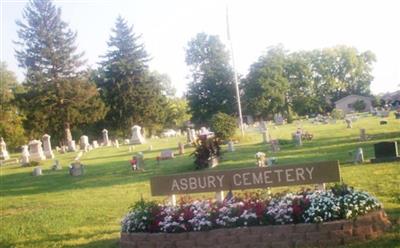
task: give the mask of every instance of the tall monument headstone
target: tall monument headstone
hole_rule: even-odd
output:
[[[145,143],[145,140],[140,131],[141,129],[141,127],[137,125],[135,125],[131,128],[132,134],[130,141],[131,144],[141,144]]]
[[[0,160],[8,160],[10,158],[9,154],[7,150],[6,144],[2,136],[0,139]]]
[[[29,147],[30,159],[33,161],[38,161],[45,160],[46,158],[43,152],[42,146],[42,142],[38,140],[33,140],[28,143]]]
[[[102,132],[103,137],[103,141],[102,145],[105,146],[110,146],[110,142],[108,136],[108,131],[107,129],[103,129]]]
[[[50,140],[51,136],[47,134],[44,134],[42,138],[43,144],[43,148],[45,157],[48,159],[53,159],[54,157],[54,155],[52,149]]]

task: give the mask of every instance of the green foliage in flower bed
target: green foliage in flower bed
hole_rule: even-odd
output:
[[[221,203],[211,200],[183,201],[177,206],[158,204],[154,201],[147,201],[142,200],[136,203],[122,221],[122,232],[132,233],[137,232],[166,232],[170,233],[192,231],[204,231],[216,228],[248,226],[300,223],[317,223],[336,220],[354,218],[380,208],[381,204],[376,199],[365,192],[355,190],[346,186],[340,185],[328,190],[320,191],[303,191],[295,194],[289,193],[282,195],[264,197],[260,194],[251,194],[232,198]]]

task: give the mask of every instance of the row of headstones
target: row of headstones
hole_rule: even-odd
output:
[[[200,129],[196,131],[195,129],[187,128],[186,134],[187,136],[187,143],[191,144],[197,140],[198,135],[213,135],[214,133],[209,130],[205,127],[201,127]]]

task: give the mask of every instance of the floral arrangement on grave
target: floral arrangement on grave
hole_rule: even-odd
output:
[[[241,227],[263,225],[272,225],[306,223],[318,223],[344,219],[353,219],[383,207],[377,199],[365,192],[356,190],[345,185],[339,185],[330,189],[313,191],[306,190],[296,193],[269,195],[262,192],[249,193],[242,195],[237,195],[220,203],[214,200],[192,200],[186,197],[180,200],[179,204],[175,206],[164,204],[160,204],[154,201],[147,201],[141,200],[135,203],[129,212],[121,222],[121,231],[126,233],[145,232],[160,232],[173,233],[195,231],[205,231],[218,228]]]
[[[208,167],[212,165],[213,161],[214,161],[220,157],[220,140],[216,137],[213,135],[205,134],[203,135],[199,135],[197,140],[194,143],[195,147],[195,151],[189,156],[195,156],[195,160],[194,162],[196,166],[196,169],[203,169]]]
[[[130,161],[131,167],[133,171],[136,171],[138,169],[137,166],[137,157],[135,156],[134,155]]]
[[[265,164],[265,162],[267,158],[266,159],[266,154],[262,152],[257,152],[255,155],[256,161],[256,165],[259,167],[263,167],[267,166]]]

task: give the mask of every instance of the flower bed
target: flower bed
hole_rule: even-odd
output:
[[[182,200],[178,206],[162,205],[152,202],[138,201],[122,221],[121,246],[126,247],[135,247],[131,245],[140,241],[153,242],[155,236],[167,242],[178,240],[190,241],[188,247],[199,245],[203,241],[197,241],[193,243],[189,236],[198,235],[205,238],[212,233],[224,233],[224,237],[229,237],[237,242],[244,238],[249,239],[253,234],[258,233],[253,238],[259,242],[263,242],[264,237],[271,234],[271,240],[282,241],[279,237],[283,235],[293,235],[283,240],[289,244],[302,245],[292,242],[297,242],[295,237],[311,246],[334,235],[340,236],[331,242],[346,243],[356,234],[362,232],[364,238],[377,236],[386,228],[388,223],[383,211],[379,210],[382,206],[375,198],[364,192],[354,190],[347,187],[340,186],[324,191],[306,191],[295,194],[286,194],[278,196],[270,197],[259,194],[249,194],[236,197],[221,203],[209,200],[194,201]],[[353,222],[359,216],[370,221],[368,228],[360,228],[360,221]],[[325,232],[321,235],[318,231],[325,226],[329,226],[330,231],[340,231],[336,233]],[[356,232],[346,232],[347,228],[350,223]],[[211,245],[215,245],[219,242],[225,246],[225,242],[214,240]],[[245,236],[237,234],[237,232],[250,234]],[[171,247],[179,247],[177,241]],[[373,222],[378,225],[373,228]],[[304,223],[317,223],[315,224],[302,224]],[[246,228],[233,228],[235,227],[248,227]],[[310,236],[315,234],[317,238]]]

